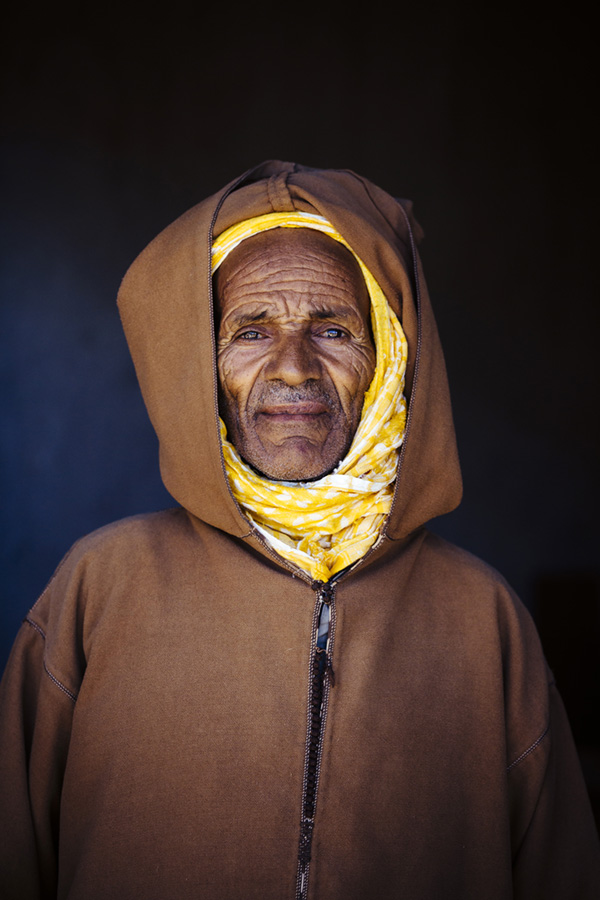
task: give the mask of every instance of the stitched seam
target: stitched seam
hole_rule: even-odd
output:
[[[44,669],[46,673],[53,683],[61,690],[75,703],[77,699],[77,695],[72,692],[53,675],[48,668],[44,660]]]
[[[70,690],[58,679],[52,674],[47,665],[45,659],[43,663],[44,670],[47,675],[56,686],[62,691],[75,703],[77,699],[77,695]],[[45,642],[46,636],[42,628],[35,622],[28,617],[26,617],[24,621],[41,635]]]
[[[511,769],[517,765],[532,752],[537,748],[547,735],[551,726],[549,724],[544,731],[538,739],[526,750],[506,768],[508,773]]]
[[[35,630],[40,634],[44,641],[46,640],[46,635],[42,628],[38,624],[32,620],[27,616],[24,621]]]

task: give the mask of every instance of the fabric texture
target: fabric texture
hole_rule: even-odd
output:
[[[371,318],[377,361],[373,379],[365,396],[361,418],[350,449],[333,472],[311,483],[276,482],[258,474],[241,459],[234,446],[227,439],[225,422],[220,423],[224,460],[233,494],[248,517],[279,554],[309,573],[313,579],[326,582],[335,574],[361,558],[375,542],[391,506],[399,448],[402,442],[406,420],[406,401],[403,393],[407,356],[406,339],[396,315],[390,307],[379,286],[362,261],[354,253],[368,288],[371,304]],[[353,252],[341,235],[322,217],[305,212],[275,213],[246,220],[229,228],[212,244],[213,274],[232,250],[248,237],[276,227],[310,228],[325,233]]]
[[[443,356],[416,245],[420,232],[408,201],[398,201],[368,180],[347,170],[321,170],[272,159],[250,170],[179,218],[151,242],[129,269],[119,292],[120,313],[147,408],[159,439],[161,473],[176,502],[175,508],[113,523],[81,539],[71,548],[19,630],[0,688],[0,890],[3,900],[379,900],[595,900],[600,894],[600,855],[595,827],[569,725],[531,617],[502,577],[484,563],[432,533],[425,524],[459,504],[461,481]],[[275,550],[235,498],[227,476],[220,436],[211,262],[212,239],[250,217],[297,211],[325,217],[373,274],[402,325],[408,345],[405,391],[408,409],[389,512],[370,551],[324,586]],[[329,607],[328,639],[317,646],[324,605]]]

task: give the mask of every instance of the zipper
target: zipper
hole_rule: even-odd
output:
[[[306,746],[301,815],[296,900],[307,900],[308,882],[323,739],[330,689],[335,685],[335,676],[331,661],[335,628],[334,583],[342,576],[346,576],[368,559],[384,543],[388,523],[395,508],[403,460],[412,422],[414,399],[419,376],[422,338],[421,296],[415,240],[410,222],[404,208],[400,205],[407,227],[412,253],[417,319],[417,341],[411,401],[408,407],[406,426],[396,472],[396,480],[391,507],[377,539],[365,555],[325,583],[311,582],[317,593],[311,642]],[[214,210],[208,233],[209,279],[208,289],[210,309],[214,310],[212,286],[211,250],[213,230],[221,207],[228,195],[236,190],[257,167],[253,167],[240,176],[223,194]],[[310,577],[304,570],[280,556],[250,523],[250,532],[242,537],[253,535],[277,563],[296,577],[311,584]],[[330,612],[324,648],[318,645],[319,625],[324,608]],[[224,479],[231,498],[241,517],[245,517],[231,490],[221,449],[220,456]],[[219,422],[217,378],[215,374],[214,401],[218,428]],[[215,331],[211,328],[213,360],[217,357]]]
[[[296,900],[306,900],[310,865],[324,731],[330,690],[335,685],[335,676],[331,660],[335,627],[334,578],[327,583],[317,582],[313,583],[317,595],[312,627],[309,681],[306,748],[301,813]]]

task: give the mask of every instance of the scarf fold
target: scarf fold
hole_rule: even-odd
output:
[[[214,241],[212,253],[213,274],[232,250],[248,237],[276,227],[304,227],[321,231],[345,246],[357,260],[366,283],[371,301],[371,322],[376,352],[376,369],[365,397],[360,421],[348,453],[332,472],[313,482],[287,482],[270,480],[254,471],[239,455],[227,436],[226,425],[220,420],[221,438],[226,471],[233,494],[246,516],[277,553],[298,566],[316,580],[326,582],[335,574],[362,557],[375,542],[391,507],[399,448],[403,439],[406,420],[406,402],[403,394],[407,355],[407,343],[401,326],[376,280],[345,240],[325,218],[304,211],[267,214],[246,220],[229,228]]]

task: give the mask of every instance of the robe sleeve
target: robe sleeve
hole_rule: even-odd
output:
[[[560,695],[553,681],[549,684],[549,727],[537,744],[510,768],[508,775],[511,800],[514,849],[513,862],[514,900],[598,900],[600,896],[600,848],[597,831],[570,728]]]
[[[4,900],[43,900],[56,897],[58,832],[61,789],[68,748],[75,696],[46,670],[44,663],[45,635],[43,627],[29,618],[23,624],[14,645],[0,687],[0,868],[0,894]]]

